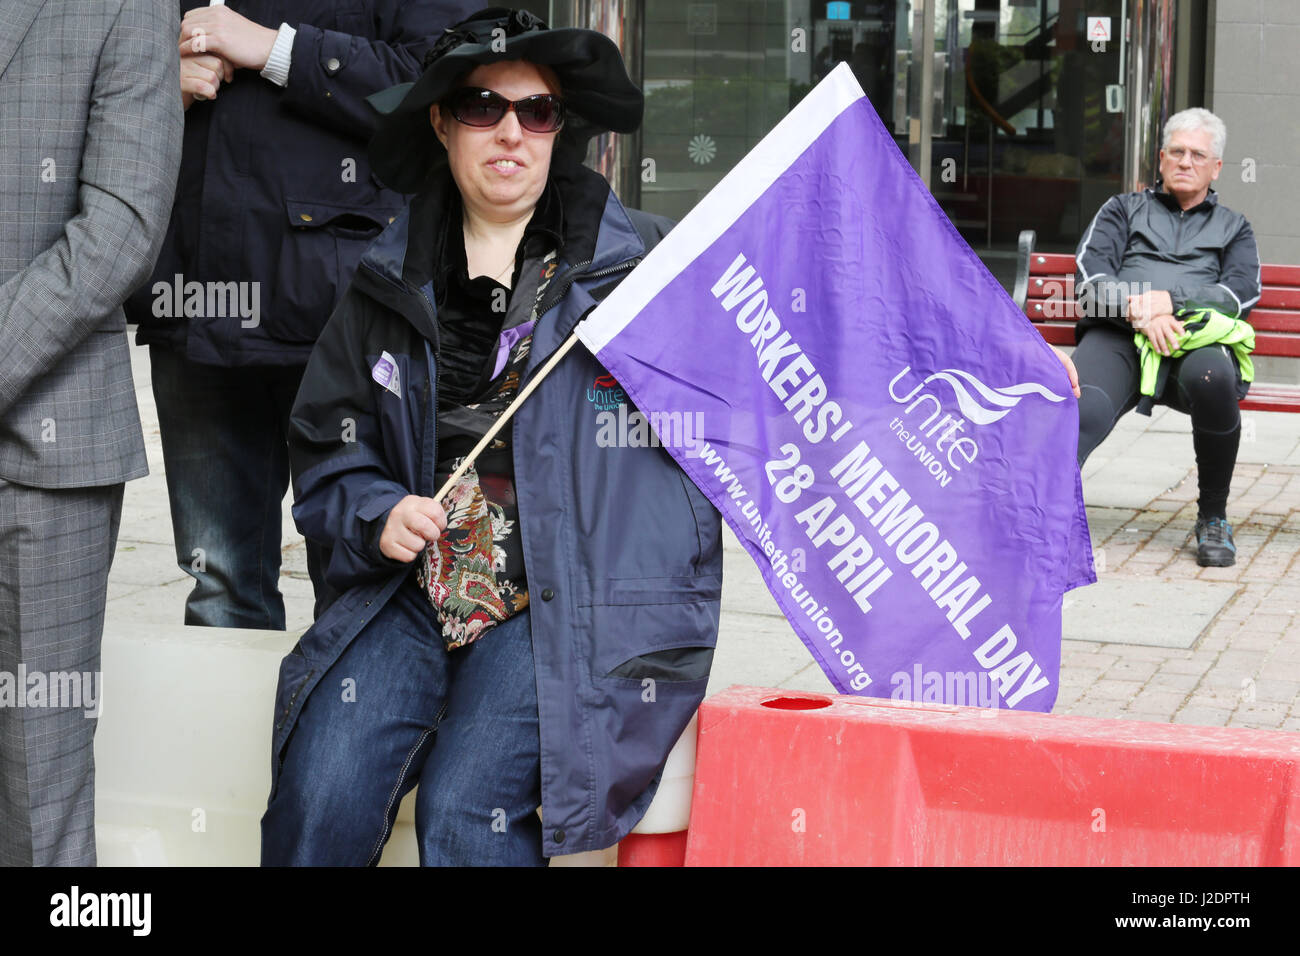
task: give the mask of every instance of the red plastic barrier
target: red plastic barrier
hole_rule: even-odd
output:
[[[687,840],[687,831],[659,834],[630,834],[619,843],[618,854],[618,867],[679,867],[684,865]]]
[[[1024,713],[735,687],[704,701],[699,712],[698,752],[686,863],[694,865],[1300,865],[1300,734]]]

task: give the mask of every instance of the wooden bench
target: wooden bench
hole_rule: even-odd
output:
[[[1034,251],[1036,235],[1031,229],[1020,233],[1016,282],[1012,296],[1049,343],[1060,346],[1075,346],[1076,304],[1074,300],[1075,257],[1071,254],[1048,254]],[[1300,358],[1300,266],[1263,264],[1261,268],[1262,295],[1246,317],[1256,331],[1255,356]],[[1270,384],[1256,381],[1239,405],[1243,410],[1300,412],[1300,385]]]

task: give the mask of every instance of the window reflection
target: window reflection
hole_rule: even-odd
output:
[[[1122,21],[1122,0],[1060,0],[931,0],[934,50],[924,57],[910,0],[855,0],[813,3],[733,0],[720,4],[657,0],[644,6],[644,84],[647,110],[641,138],[641,207],[679,219],[822,78],[841,62],[848,63],[899,148],[916,164],[920,68],[930,69],[930,185],[933,196],[976,249],[1012,248],[1020,228],[1036,228],[1042,248],[1072,248],[1096,197],[1119,190],[1123,144],[1122,100],[1106,91],[1120,82],[1120,48],[1117,41],[1095,50],[1084,34],[1088,15],[1107,15],[1116,29]]]

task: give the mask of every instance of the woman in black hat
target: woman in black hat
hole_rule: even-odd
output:
[[[402,796],[417,784],[416,825],[421,863],[540,864],[546,857],[608,847],[632,830],[653,797],[666,756],[703,697],[717,631],[722,573],[718,514],[657,444],[598,441],[598,416],[627,401],[606,370],[581,348],[567,354],[441,502],[430,497],[587,312],[633,268],[664,231],[664,222],[623,208],[602,178],[579,163],[593,132],[635,130],[643,104],[611,40],[591,30],[551,30],[527,13],[492,8],[452,28],[435,47],[418,82],[371,97],[386,117],[371,145],[373,167],[388,186],[418,195],[367,253],[312,355],[293,413],[290,443],[298,527],[327,550],[326,580],[340,593],[282,664],[277,698],[272,790],[263,825],[264,864],[364,864],[378,861]]]

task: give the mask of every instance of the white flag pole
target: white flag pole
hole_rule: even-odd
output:
[[[580,339],[575,330],[547,361],[538,370],[531,381],[526,385],[471,451],[462,463],[450,476],[434,497],[440,503],[464,473],[473,465],[477,458],[511,418],[516,410],[529,396]],[[429,414],[436,414],[437,409],[431,409]]]

